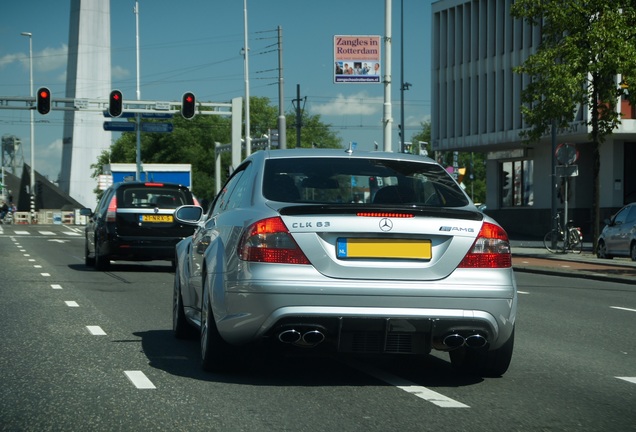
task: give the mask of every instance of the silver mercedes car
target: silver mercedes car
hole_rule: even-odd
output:
[[[396,153],[309,149],[259,151],[246,158],[231,175],[205,215],[199,206],[185,205],[174,211],[177,222],[197,226],[194,234],[177,244],[173,304],[173,331],[178,338],[199,334],[203,369],[219,371],[232,366],[255,347],[266,343],[284,349],[325,350],[338,353],[427,356],[432,350],[448,351],[451,363],[460,370],[484,376],[500,376],[508,369],[513,351],[517,296],[508,237],[502,226],[478,210],[452,176],[443,167],[427,157]]]

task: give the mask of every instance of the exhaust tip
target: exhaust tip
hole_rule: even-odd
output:
[[[287,343],[295,343],[301,340],[301,333],[296,330],[292,329],[291,329],[280,332],[278,335],[278,338],[280,342]]]
[[[463,346],[465,342],[465,338],[461,335],[456,333],[448,335],[443,339],[443,344],[450,348],[457,348]]]
[[[484,347],[487,343],[487,339],[483,336],[480,334],[474,334],[467,337],[466,336],[465,342],[466,346],[467,346],[471,348],[479,348]]]
[[[313,330],[306,332],[302,337],[303,340],[306,344],[311,345],[316,345],[324,341],[325,337],[323,333],[317,330]]]

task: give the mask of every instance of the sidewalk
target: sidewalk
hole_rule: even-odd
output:
[[[583,243],[583,250],[581,254],[569,253],[565,254],[552,254],[545,249],[542,241],[530,240],[516,240],[510,239],[514,271],[548,274],[553,275],[565,275],[573,277],[579,277],[597,280],[636,284],[636,262],[628,258],[600,259],[592,254],[592,243]]]

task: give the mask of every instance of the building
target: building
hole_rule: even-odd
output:
[[[537,49],[541,36],[539,30],[511,17],[510,10],[513,0],[442,0],[432,4],[432,94],[431,143],[433,151],[487,152],[487,213],[496,218],[510,234],[541,236],[550,229],[553,191],[565,199],[566,177],[568,186],[567,203],[569,219],[582,228],[586,238],[593,232],[593,187],[592,146],[589,142],[588,111],[582,108],[568,131],[561,131],[556,138],[562,156],[570,150],[574,165],[578,168],[578,176],[561,177],[565,172],[562,168],[554,174],[552,169],[554,150],[550,136],[529,146],[523,143],[519,133],[525,128],[520,108],[524,77],[512,71]],[[636,159],[636,114],[628,102],[623,100],[619,105],[623,117],[622,124],[600,147],[601,219],[610,215],[626,203],[636,201],[636,176],[627,166]],[[557,205],[563,209],[565,202],[558,198]]]
[[[100,99],[107,100],[111,89],[110,10],[110,0],[71,0],[68,61],[66,83],[66,97],[76,99]],[[95,201],[95,190],[97,186],[97,180],[91,177],[93,170],[91,166],[103,151],[109,149],[112,142],[112,133],[103,129],[104,117],[94,112],[70,110],[65,113],[63,137],[62,164],[59,182],[60,189],[85,206],[92,206]]]

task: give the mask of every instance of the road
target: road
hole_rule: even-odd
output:
[[[101,431],[191,431],[502,431],[636,431],[636,303],[635,285],[517,272],[520,297],[515,352],[510,370],[501,378],[478,379],[456,374],[443,353],[416,361],[400,358],[389,361],[304,356],[258,358],[241,374],[208,374],[200,370],[198,341],[176,341],[171,334],[171,302],[173,275],[167,262],[143,263],[114,263],[108,272],[97,272],[83,265],[83,240],[79,227],[13,225],[0,229],[0,378],[0,431],[82,430]]]

